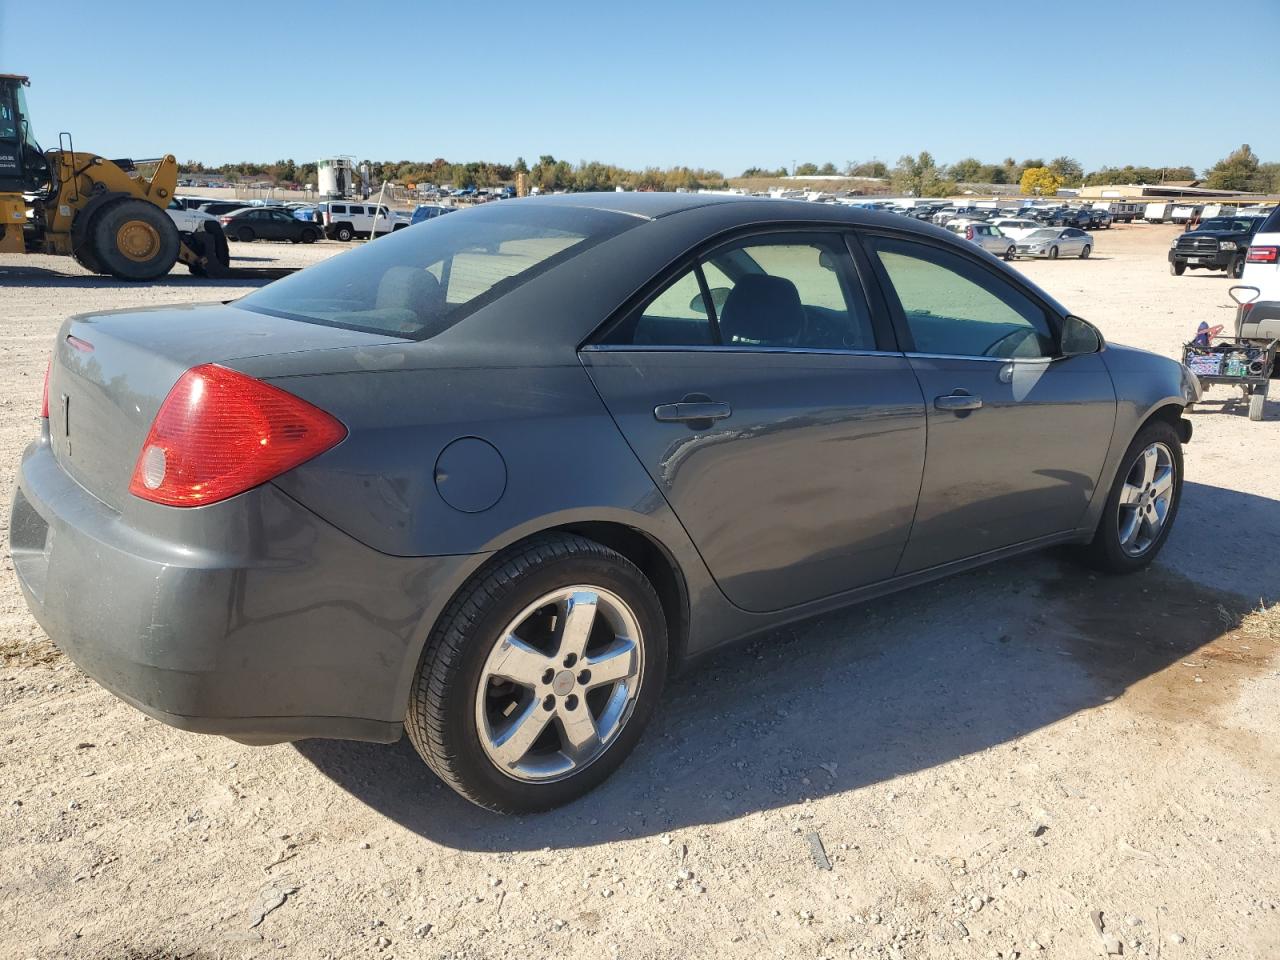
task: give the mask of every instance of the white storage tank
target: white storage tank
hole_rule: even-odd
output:
[[[353,185],[353,168],[352,159],[345,157],[339,157],[318,160],[317,167],[318,194],[323,197],[337,199],[350,197]]]

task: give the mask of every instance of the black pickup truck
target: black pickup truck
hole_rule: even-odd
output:
[[[1174,241],[1168,253],[1171,274],[1181,276],[1187,268],[1225,271],[1231,278],[1239,278],[1243,272],[1247,250],[1264,217],[1214,217],[1202,221],[1195,229],[1186,231]]]

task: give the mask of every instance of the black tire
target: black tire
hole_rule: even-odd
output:
[[[460,795],[480,806],[501,813],[526,813],[550,809],[574,800],[601,784],[622,762],[637,743],[659,699],[668,666],[665,621],[658,596],[642,572],[621,555],[593,541],[575,535],[557,534],[538,536],[496,555],[451,601],[428,639],[411,692],[405,727],[416,750],[436,774]],[[476,718],[476,700],[485,662],[500,634],[521,611],[552,590],[584,583],[611,591],[631,608],[639,625],[644,652],[640,686],[629,717],[604,752],[577,772],[557,780],[538,782],[515,779],[501,771],[483,750]]]
[[[354,236],[354,231],[350,226],[343,224],[336,228],[335,233],[335,238],[340,241],[345,242],[350,242]]]
[[[145,200],[128,198],[110,203],[96,215],[90,229],[90,257],[107,273],[119,279],[134,281],[150,281],[166,275],[177,261],[180,247],[180,235],[173,221],[164,210]],[[120,246],[121,238],[131,236],[140,238],[141,244],[130,256]]]
[[[241,226],[236,229],[234,235],[237,240],[241,242],[252,242],[257,238],[252,228],[245,226]]]
[[[1087,244],[1082,248],[1080,255],[1079,254],[1080,259],[1086,259],[1090,256],[1091,252],[1091,245]]]
[[[1183,462],[1180,437],[1172,425],[1164,420],[1155,418],[1141,428],[1125,452],[1092,540],[1083,550],[1083,560],[1094,568],[1108,573],[1123,574],[1135,572],[1149,565],[1158,554],[1175,522],[1183,485]],[[1121,545],[1119,526],[1120,499],[1129,474],[1142,452],[1153,443],[1161,443],[1169,449],[1174,469],[1172,498],[1161,531],[1140,555],[1134,556],[1125,551]]]
[[[318,233],[312,229],[307,229],[302,231],[300,239],[302,243],[307,244],[315,243],[319,238]]]
[[[1180,276],[1184,275],[1186,268],[1186,264],[1178,261],[1171,261],[1170,266],[1170,273],[1175,276]]]
[[[85,234],[89,237],[89,241],[78,246],[73,246],[72,253],[73,258],[80,266],[94,274],[104,275],[108,272],[93,255],[91,247],[92,239],[92,226]]]
[[[1007,262],[1014,261],[1016,250],[1014,246],[1010,246],[1004,251],[1003,259]]]
[[[1048,259],[1057,259],[1059,254],[1059,250],[1056,245],[1051,247],[1048,253]]]
[[[1243,276],[1245,265],[1245,257],[1238,256],[1233,259],[1228,268],[1227,275],[1233,279],[1239,279]]]

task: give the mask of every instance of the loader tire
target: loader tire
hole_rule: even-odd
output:
[[[148,201],[134,198],[127,198],[110,203],[95,218],[89,234],[92,257],[103,266],[103,271],[119,279],[134,281],[150,281],[165,275],[171,270],[178,258],[180,239],[176,225],[166,212]]]

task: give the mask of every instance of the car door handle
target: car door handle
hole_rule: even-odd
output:
[[[654,409],[655,420],[664,422],[716,421],[728,418],[732,412],[731,405],[725,402],[703,401],[680,401],[682,402],[657,405]]]
[[[935,397],[934,405],[938,410],[951,411],[971,411],[981,408],[983,404],[981,397],[960,393],[953,393],[949,395]]]

